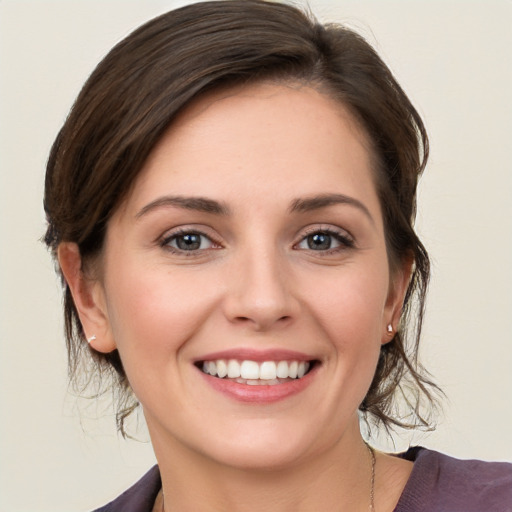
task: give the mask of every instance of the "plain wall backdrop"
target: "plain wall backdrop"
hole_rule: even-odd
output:
[[[431,138],[431,159],[420,186],[418,230],[433,259],[433,275],[422,347],[422,358],[448,396],[437,432],[398,439],[396,449],[402,449],[411,441],[464,458],[512,460],[511,424],[512,360],[512,166],[511,161],[512,119],[512,1],[426,0],[310,0],[312,11],[322,20],[344,21],[364,35],[376,48],[389,65],[424,118]],[[188,2],[156,0],[74,0],[46,1],[0,0],[0,510],[48,512],[87,511],[109,500],[138,478],[155,461],[148,442],[122,441],[117,435],[108,402],[91,405],[78,414],[76,400],[67,393],[65,352],[61,318],[61,292],[50,258],[39,240],[45,229],[42,201],[45,162],[52,142],[81,86],[100,58],[117,42],[145,20]]]

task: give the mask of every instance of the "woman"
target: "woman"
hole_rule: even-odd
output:
[[[124,421],[139,401],[144,412],[158,464],[142,481],[103,510],[145,511],[218,510],[398,510],[511,510],[512,472],[509,465],[459,461],[418,447],[399,457],[377,452],[364,442],[359,429],[359,414],[382,426],[427,426],[433,386],[415,362],[429,268],[428,255],[413,229],[417,181],[428,157],[428,142],[421,119],[385,65],[364,40],[342,26],[320,26],[296,8],[253,0],[197,4],[173,11],[141,27],[111,51],[88,80],[55,143],[47,167],[45,206],[49,223],[46,239],[60,266],[65,285],[65,319],[72,372],[84,357],[92,357],[99,372],[114,374],[120,395],[118,425],[124,434]],[[405,417],[397,399],[402,394],[409,409]]]

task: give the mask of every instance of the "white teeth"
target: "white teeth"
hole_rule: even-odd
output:
[[[250,380],[239,378],[235,380],[237,383],[255,386],[259,386],[266,385],[264,386],[273,385],[277,385],[281,383],[279,379],[267,380],[260,380],[262,379],[254,380]]]
[[[229,360],[227,368],[227,374],[228,378],[239,378],[241,374],[240,371],[240,364],[235,360]]]
[[[213,361],[207,361],[203,362],[202,369],[204,373],[221,378],[237,379],[237,381],[251,385],[272,385],[280,383],[279,379],[291,379],[302,378],[308,371],[311,363],[303,361],[267,361],[260,363],[249,360],[240,361],[232,359],[228,361],[221,359]]]
[[[272,380],[276,378],[276,363],[272,361],[268,361],[262,363],[259,369],[259,378],[263,380]]]
[[[297,378],[298,362],[296,361],[294,361],[290,363],[288,373],[288,377],[291,378]]]
[[[258,363],[254,361],[244,360],[241,365],[240,374],[243,379],[259,379],[259,367]]]
[[[217,374],[217,370],[216,363],[213,361],[209,361],[208,364],[208,373],[213,376]]]
[[[218,377],[221,378],[225,377],[228,373],[228,368],[226,362],[223,360],[218,360],[216,363]]]
[[[298,366],[298,370],[297,374],[298,378],[302,378],[305,374],[308,368],[309,368],[309,364],[305,362],[301,361]]]
[[[277,365],[276,372],[276,376],[279,378],[288,378],[289,376],[289,366],[287,362],[285,361],[280,361]]]

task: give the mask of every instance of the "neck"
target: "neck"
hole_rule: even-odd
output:
[[[216,512],[230,510],[249,512],[268,510],[275,512],[295,512],[315,510],[352,511],[368,511],[370,505],[372,458],[357,430],[357,437],[348,433],[335,447],[319,455],[303,458],[279,467],[243,468],[221,464],[168,439],[164,445],[153,435],[153,441],[162,477],[163,490],[166,497],[165,512],[194,512],[199,509],[203,512]]]

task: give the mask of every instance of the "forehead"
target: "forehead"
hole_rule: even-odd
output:
[[[330,192],[333,187],[341,187],[340,193],[359,195],[374,191],[371,163],[372,156],[366,135],[355,119],[343,105],[315,89],[305,86],[264,83],[255,85],[225,89],[204,95],[188,106],[173,123],[151,153],[134,186],[129,202],[136,202],[138,206],[162,193],[210,195],[238,189],[239,196],[258,198],[269,194],[302,196]]]

